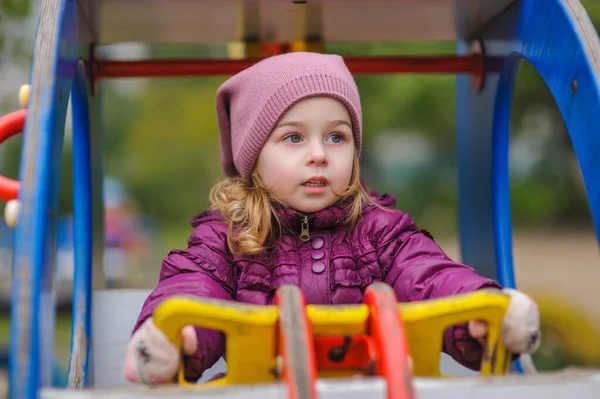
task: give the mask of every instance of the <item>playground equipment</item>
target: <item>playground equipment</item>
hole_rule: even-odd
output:
[[[511,358],[500,341],[501,320],[508,306],[509,298],[503,294],[480,292],[455,298],[398,305],[392,288],[380,282],[366,287],[364,305],[328,306],[305,305],[300,289],[295,286],[283,286],[276,291],[276,306],[249,305],[202,299],[173,298],[162,303],[153,314],[156,323],[179,348],[181,344],[181,329],[189,324],[226,332],[228,365],[227,376],[205,384],[221,386],[225,385],[272,382],[284,375],[290,397],[315,398],[315,381],[317,377],[347,377],[358,374],[377,375],[385,379],[388,398],[414,398],[411,376],[441,377],[439,365],[443,331],[449,326],[475,319],[488,321],[490,330],[481,366],[481,375],[501,375],[508,372]],[[186,385],[183,366],[178,379],[180,385]],[[409,349],[416,356],[411,360]]]
[[[125,304],[129,293],[106,291],[103,273],[102,178],[101,79],[124,77],[201,76],[235,73],[264,56],[283,51],[323,51],[325,42],[425,41],[430,40],[457,41],[457,56],[347,57],[347,62],[353,73],[457,73],[459,225],[463,261],[508,287],[515,287],[512,259],[508,172],[509,119],[513,88],[520,60],[527,59],[538,71],[552,92],[570,135],[586,188],[596,233],[600,236],[600,135],[593,134],[600,107],[600,44],[596,33],[579,0],[420,0],[319,0],[247,0],[42,0],[31,74],[31,91],[25,109],[0,120],[0,141],[15,133],[15,123],[24,135],[19,181],[0,180],[0,198],[11,203],[7,218],[16,224],[13,266],[10,365],[11,398],[147,397],[151,395],[217,397],[281,397],[294,392],[283,384],[269,383],[194,392],[166,388],[158,390],[66,391],[49,389],[52,358],[52,287],[57,203],[64,124],[70,92],[73,120],[75,262],[72,354],[69,369],[69,385],[73,388],[96,387],[103,369],[100,360],[106,347],[91,351],[92,331],[101,331],[97,321],[92,327],[92,291],[94,295],[94,321],[103,299],[118,295]],[[567,376],[548,386],[553,377],[531,376],[493,377],[501,380],[420,380],[399,382],[420,398],[481,396],[525,398],[533,396],[595,398],[600,384],[595,372]],[[117,61],[97,58],[99,46],[126,42],[161,44],[230,43],[239,58],[223,60],[143,60]],[[382,378],[318,380],[295,397],[382,397],[411,397],[396,396],[397,380]],[[301,339],[287,330],[286,310],[293,301],[284,295],[277,308],[262,309],[271,313],[271,327],[280,313],[284,332],[280,348],[291,357],[287,340]],[[317,329],[319,308],[307,308],[303,323]],[[399,310],[410,336],[409,308]],[[417,352],[412,351],[416,375],[421,364]],[[370,302],[370,312],[382,304]],[[316,379],[311,367],[309,382]],[[285,364],[284,370],[293,370],[293,365]]]

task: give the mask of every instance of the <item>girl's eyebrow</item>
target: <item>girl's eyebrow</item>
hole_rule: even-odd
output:
[[[279,123],[277,126],[277,128],[282,127],[289,126],[298,128],[304,126],[304,123],[303,123],[299,121],[289,121],[287,122]]]
[[[352,128],[351,124],[348,121],[344,120],[335,120],[331,122],[331,126],[345,125],[349,127],[350,128]]]
[[[288,126],[299,128],[305,125],[303,122],[299,121],[287,121],[277,125],[277,128]],[[339,119],[341,120],[334,120],[329,123],[330,126],[346,125],[350,128],[352,128],[351,124],[348,121]]]

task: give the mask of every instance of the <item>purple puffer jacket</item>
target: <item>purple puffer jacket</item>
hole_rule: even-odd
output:
[[[373,282],[382,281],[392,286],[399,301],[406,302],[437,298],[492,287],[500,288],[494,281],[481,277],[471,268],[451,260],[435,242],[427,231],[419,229],[409,215],[393,209],[396,200],[390,195],[380,196],[372,192],[373,199],[385,209],[371,205],[365,207],[362,218],[353,230],[339,225],[349,210],[348,204],[331,207],[308,216],[310,239],[305,242],[299,239],[303,215],[291,209],[277,209],[280,219],[289,228],[273,251],[257,257],[245,256],[232,256],[226,245],[227,225],[217,212],[205,212],[192,220],[193,229],[186,250],[173,250],[163,262],[158,285],[145,301],[134,331],[149,317],[160,302],[173,295],[184,294],[257,304],[273,304],[275,289],[284,284],[294,284],[300,286],[308,304],[361,304],[365,287]],[[197,328],[199,343],[197,355],[185,359],[187,380],[195,381],[224,354],[224,336],[219,332]],[[481,347],[468,335],[465,324],[447,329],[442,349],[460,363],[473,369],[478,369],[481,356]]]

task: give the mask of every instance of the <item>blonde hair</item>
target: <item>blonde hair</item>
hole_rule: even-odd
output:
[[[272,196],[255,169],[251,176],[252,182],[251,186],[242,177],[230,177],[220,181],[213,186],[210,192],[210,207],[223,215],[228,223],[227,244],[233,255],[254,255],[262,253],[268,246],[273,245],[277,234],[281,235],[281,223],[274,209],[275,205],[287,206]],[[374,201],[361,185],[358,154],[355,154],[351,179],[348,187],[344,192],[337,194],[340,198],[337,203],[343,202],[350,198],[353,199],[348,216],[345,222],[351,228],[355,226],[362,214],[363,206]]]

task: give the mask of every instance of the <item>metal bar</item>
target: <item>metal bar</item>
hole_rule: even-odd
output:
[[[65,54],[72,54],[70,46],[60,43],[78,43],[69,36],[75,32],[74,2],[63,0],[42,0],[40,8],[40,15],[34,51],[31,79],[31,95],[28,104],[19,176],[20,188],[18,195],[21,208],[14,235],[13,272],[12,277],[9,367],[9,397],[15,399],[38,399],[38,388],[51,385],[51,369],[53,364],[55,303],[54,298],[54,269],[56,258],[56,227],[64,126],[68,98],[70,65]]]
[[[94,66],[94,75],[96,79],[103,78],[160,77],[180,77],[233,75],[249,67],[261,59],[244,59],[240,60],[226,59],[169,59],[167,60],[152,60],[130,61],[98,60]],[[357,57],[346,57],[345,61],[352,74],[382,74],[405,73],[428,74],[477,74],[482,72],[484,62],[488,62],[481,53],[472,55],[424,56]],[[489,64],[497,67],[497,63],[493,62]]]
[[[68,384],[69,388],[81,388],[89,384],[89,375],[88,371],[91,335],[91,302],[92,280],[92,214],[90,126],[88,103],[87,79],[84,67],[81,62],[78,66],[72,89],[72,95],[71,99],[73,120],[73,205],[74,237],[74,267],[73,288],[71,352],[69,363],[69,373]]]
[[[509,167],[509,154],[511,125],[511,114],[515,84],[521,60],[519,56],[515,55],[507,58],[506,68],[499,76],[494,106],[494,121],[491,134],[492,145],[491,150],[491,165],[493,233],[496,263],[496,277],[502,286],[508,288],[516,288],[516,284],[512,251],[512,226]]]

